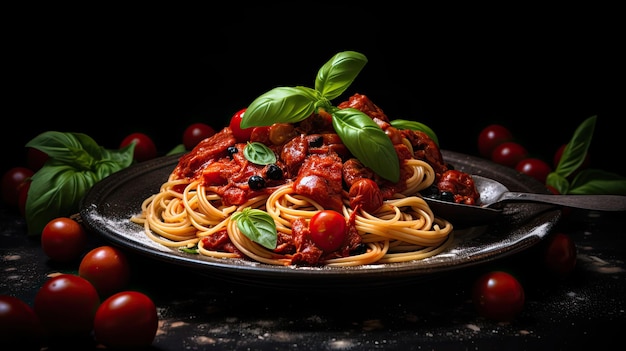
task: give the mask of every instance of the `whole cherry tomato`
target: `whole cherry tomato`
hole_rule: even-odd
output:
[[[29,178],[33,176],[34,172],[30,169],[25,167],[13,167],[4,173],[2,180],[2,199],[7,205],[17,209],[20,189]]]
[[[94,336],[97,341],[110,348],[130,349],[143,348],[151,345],[156,335],[158,328],[158,314],[154,302],[146,295],[142,293],[134,291],[123,291],[115,294],[104,300],[97,310],[95,315],[94,324]]]
[[[77,260],[83,253],[87,245],[87,235],[81,224],[74,220],[68,217],[59,217],[53,219],[46,224],[41,233],[41,244],[44,252],[51,260],[62,262],[67,262]]]
[[[552,170],[548,164],[544,161],[540,159],[536,158],[525,158],[518,163],[515,168],[518,172],[522,173],[534,178],[543,184],[545,184],[547,176]]]
[[[574,242],[569,235],[562,232],[556,232],[549,236],[545,242],[544,261],[545,265],[551,273],[557,276],[564,277],[569,275],[575,268],[577,261],[577,250]]]
[[[478,147],[480,155],[486,158],[490,158],[493,151],[497,146],[505,142],[512,141],[513,137],[512,133],[505,127],[501,125],[497,124],[491,124],[484,128],[480,133],[478,137]]]
[[[36,294],[34,301],[34,310],[48,335],[55,338],[82,337],[90,334],[93,329],[95,313],[100,303],[100,299],[94,286],[87,280],[77,275],[71,274],[60,274],[49,279],[42,285]]]
[[[0,295],[0,349],[5,350],[9,350],[14,349],[18,344],[20,350],[40,350],[42,345],[43,337],[43,330],[39,318],[31,306],[22,300],[16,297],[8,295]]]
[[[195,123],[188,126],[185,130],[183,134],[183,144],[186,150],[191,150],[201,141],[205,139],[214,135],[215,131],[212,127],[204,123]]]
[[[523,146],[518,143],[514,142],[505,142],[495,147],[491,155],[491,160],[496,163],[513,168],[522,160],[528,156],[528,152]]]
[[[28,167],[35,172],[42,168],[45,163],[49,158],[49,155],[38,149],[29,147],[27,149],[27,163]]]
[[[28,180],[23,183],[23,184],[19,191],[18,198],[18,210],[23,218],[26,214],[26,204],[28,196],[28,192],[30,188],[31,182],[32,181]]]
[[[134,155],[134,159],[139,162],[141,162],[155,158],[157,155],[157,150],[155,145],[153,141],[147,134],[137,132],[130,134],[124,138],[120,144],[120,148],[124,148],[134,142],[135,144]]]
[[[472,290],[472,301],[478,312],[481,316],[498,321],[506,322],[512,320],[522,311],[525,301],[525,295],[523,287],[517,279],[509,273],[502,271],[492,271],[484,274],[477,279],[474,284]]]
[[[247,108],[245,108],[238,111],[232,116],[230,121],[229,126],[237,142],[245,142],[249,141],[252,132],[254,128],[248,128],[242,129],[240,125],[242,119]]]
[[[345,219],[343,215],[333,210],[322,210],[317,213],[310,219],[309,228],[311,237],[313,241],[318,247],[327,252],[331,252],[336,250],[340,247],[347,235],[347,227]]]
[[[113,246],[101,246],[93,249],[83,256],[79,266],[78,275],[90,281],[99,293],[100,297],[104,298],[122,290],[126,287],[130,279],[130,267],[125,253]]]

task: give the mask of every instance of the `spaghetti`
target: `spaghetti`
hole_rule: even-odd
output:
[[[273,265],[290,265],[293,254],[287,253],[277,253],[267,249],[243,235],[231,217],[235,213],[246,208],[262,209],[270,215],[276,224],[277,232],[290,236],[292,231],[291,224],[295,218],[309,219],[324,207],[309,197],[295,193],[291,182],[281,186],[268,195],[256,196],[237,206],[215,205],[222,203],[219,195],[197,180],[187,178],[177,179],[173,173],[157,193],[144,200],[142,204],[141,213],[131,218],[133,222],[143,224],[146,235],[160,244],[174,248],[196,248],[199,254],[216,258],[236,258],[245,257],[255,261]],[[350,208],[347,193],[343,194],[342,212],[347,222],[352,220],[365,248],[362,253],[323,260],[320,264],[328,266],[354,266],[378,263],[389,263],[423,259],[437,254],[448,248],[453,239],[451,223],[435,216],[421,196],[412,195],[432,184],[435,178],[435,172],[429,164],[421,160],[409,159],[404,162],[404,168],[409,176],[406,180],[406,189],[401,193],[395,194],[393,199],[384,200],[383,206],[373,213]],[[236,252],[205,248],[205,239],[225,230],[229,240],[236,248]],[[175,189],[185,187],[181,193]]]

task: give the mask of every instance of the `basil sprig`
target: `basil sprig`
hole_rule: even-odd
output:
[[[584,161],[590,145],[595,127],[597,116],[593,116],[588,118],[579,125],[572,138],[568,143],[555,170],[549,174],[546,180],[546,184],[554,188],[561,194],[603,194],[626,195],[626,178],[617,174],[596,169],[585,169],[580,172],[572,179],[571,184],[568,179],[580,166]]]
[[[335,131],[352,154],[381,177],[397,183],[400,175],[399,160],[391,141],[384,132],[371,118],[361,111],[352,108],[340,109],[331,105],[330,100],[339,97],[352,83],[367,62],[367,58],[363,54],[352,51],[345,51],[336,54],[325,64],[319,69],[315,82],[315,89],[300,86],[292,87],[277,87],[256,98],[247,108],[241,122],[241,128],[248,128],[258,126],[268,126],[274,123],[295,123],[305,119],[313,113],[322,109],[331,114]]]
[[[134,143],[118,150],[107,150],[100,146],[89,136],[79,133],[65,133],[53,131],[47,131],[30,140],[26,145],[46,153],[49,157],[44,166],[35,173],[32,177],[25,207],[25,216],[28,235],[39,235],[50,220],[60,216],[68,216],[77,212],[80,200],[94,184],[111,174],[129,166],[133,161]]]
[[[247,237],[251,240],[258,243],[271,250],[275,249],[277,245],[277,232],[276,225],[272,217],[266,212],[258,209],[246,208],[239,212],[237,212],[231,216],[231,220],[235,220],[239,230]]]

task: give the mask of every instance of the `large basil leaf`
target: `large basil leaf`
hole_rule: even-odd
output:
[[[47,223],[54,218],[62,216],[68,216],[79,211],[79,202],[87,191],[99,180],[94,172],[77,170],[69,165],[50,160],[46,165],[33,175],[27,198],[25,215],[27,224],[28,235],[39,235]]]
[[[382,177],[394,183],[399,181],[400,172],[398,156],[390,139],[380,127],[368,116],[364,113],[353,108],[334,109],[331,114],[334,128],[344,144],[354,156],[366,166]]]
[[[310,116],[315,110],[316,105],[320,99],[319,93],[310,88],[304,87],[277,87],[265,93],[257,98],[249,105],[244,113],[241,123],[241,128],[247,128],[257,126],[269,126],[275,123],[295,123],[303,120]]]
[[[349,87],[368,61],[366,57],[360,53],[352,51],[345,51],[336,54],[325,64],[319,69],[315,83],[315,90],[319,91],[324,98],[331,100],[338,97]]]

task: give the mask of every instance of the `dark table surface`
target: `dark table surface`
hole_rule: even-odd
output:
[[[134,277],[129,288],[146,292],[157,304],[160,325],[151,350],[201,350],[205,349],[254,350],[364,350],[383,349],[406,350],[483,350],[487,349],[532,350],[545,349],[556,350],[583,349],[622,342],[626,311],[626,244],[624,212],[604,213],[575,210],[564,216],[555,229],[571,235],[577,246],[577,267],[567,277],[556,277],[546,272],[539,262],[544,242],[518,253],[477,266],[387,287],[329,290],[323,289],[294,289],[251,286],[214,277],[204,272],[192,271],[128,251]],[[48,260],[42,251],[38,237],[26,237],[24,219],[3,207],[0,213],[0,294],[16,295],[32,305],[37,290],[50,274],[58,272],[77,273],[78,263],[59,266]],[[487,320],[477,315],[470,298],[471,284],[481,272],[502,268],[516,273],[524,285],[526,300],[523,312],[512,322],[504,323]],[[105,240],[95,234],[90,237],[92,246],[105,244]],[[86,349],[98,349],[98,345],[85,345]]]

